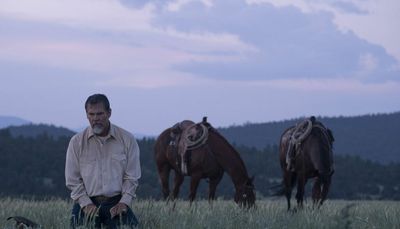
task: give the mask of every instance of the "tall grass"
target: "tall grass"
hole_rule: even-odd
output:
[[[140,222],[140,228],[192,228],[196,229],[215,228],[286,228],[364,228],[389,228],[393,229],[400,228],[400,203],[393,201],[354,201],[328,200],[319,210],[306,203],[304,209],[293,212],[286,212],[286,202],[281,198],[280,200],[258,200],[256,209],[245,210],[238,207],[233,201],[221,200],[215,201],[211,204],[203,200],[194,202],[192,206],[186,201],[167,202],[151,200],[143,200],[135,201],[131,206]],[[72,202],[56,199],[41,201],[4,198],[0,200],[0,229],[10,229],[14,227],[14,222],[6,221],[6,217],[17,215],[23,216],[41,224],[46,229],[52,228],[56,229],[69,228],[69,221]]]

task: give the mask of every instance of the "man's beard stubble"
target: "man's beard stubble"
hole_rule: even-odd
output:
[[[96,124],[94,126],[93,124],[92,130],[93,128],[93,133],[97,135],[101,134],[103,132],[104,128],[102,125]]]

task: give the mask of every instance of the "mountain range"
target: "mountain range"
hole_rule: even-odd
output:
[[[5,128],[9,126],[18,126],[26,124],[29,124],[30,122],[24,119],[18,117],[12,116],[1,116],[0,114],[0,129]]]
[[[317,117],[323,124],[332,130],[335,138],[334,147],[334,153],[341,155],[351,155],[377,162],[386,164],[392,162],[400,162],[400,136],[397,131],[400,130],[400,112],[393,112],[395,113],[365,115],[349,117]],[[305,119],[306,117],[275,122],[257,123],[250,123],[220,128],[216,128],[232,143],[249,147],[254,147],[259,150],[269,147],[278,147],[280,137],[285,129]],[[0,116],[0,129],[12,125],[9,132],[14,136],[22,135],[25,136],[35,136],[42,133],[55,137],[64,136],[71,136],[76,132],[66,128],[43,124],[30,124],[30,122],[16,117],[4,116]]]

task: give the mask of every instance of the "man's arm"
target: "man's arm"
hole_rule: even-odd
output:
[[[132,136],[128,147],[127,158],[127,165],[126,170],[124,174],[122,186],[122,197],[120,201],[120,202],[125,204],[129,206],[131,202],[133,197],[135,197],[135,193],[138,186],[138,181],[141,176],[140,157],[140,152],[138,144],[134,137]]]
[[[81,207],[82,208],[92,203],[92,202],[87,194],[80,171],[78,157],[79,142],[77,137],[75,135],[70,141],[67,151],[66,157],[65,174],[66,184],[67,188],[71,190],[71,197],[74,201],[78,201]]]

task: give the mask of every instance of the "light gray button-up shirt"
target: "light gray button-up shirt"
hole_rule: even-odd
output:
[[[91,127],[86,128],[83,132],[74,135],[71,139],[67,150],[65,171],[66,185],[71,191],[71,197],[74,201],[78,201],[82,208],[92,202],[89,197],[101,195],[111,197],[122,193],[121,202],[129,206],[135,194],[138,184],[138,180],[141,176],[140,159],[140,153],[138,144],[132,134],[116,125],[110,124],[110,129],[109,134],[105,137],[96,136],[93,132]]]

